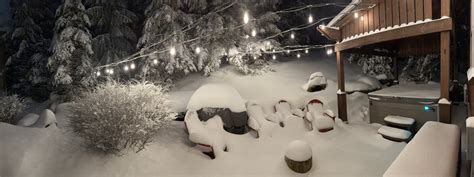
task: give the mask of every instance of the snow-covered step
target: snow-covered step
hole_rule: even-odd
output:
[[[415,119],[406,117],[390,115],[384,118],[385,123],[390,126],[398,128],[406,129],[407,130],[411,130],[415,123]]]
[[[406,141],[404,142],[407,142],[408,141],[412,134],[410,131],[405,130],[397,128],[386,126],[381,126],[383,127],[379,128],[378,133],[382,135],[385,138],[389,140],[400,142]]]

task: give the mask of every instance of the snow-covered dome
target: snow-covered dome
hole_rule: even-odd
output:
[[[285,156],[289,159],[295,161],[300,162],[305,161],[311,158],[312,156],[312,150],[308,143],[304,141],[300,140],[295,140],[288,145]]]
[[[202,86],[197,90],[193,94],[190,99],[186,110],[199,110],[203,108],[229,108],[233,112],[242,112],[246,111],[245,101],[243,100],[241,96],[236,89],[228,85],[222,84],[207,84]]]

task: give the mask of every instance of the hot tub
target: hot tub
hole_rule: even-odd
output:
[[[384,124],[384,119],[387,115],[391,115],[415,118],[416,130],[418,130],[426,121],[438,121],[438,101],[440,98],[440,91],[439,84],[400,84],[377,91],[369,93],[369,100],[370,122]]]

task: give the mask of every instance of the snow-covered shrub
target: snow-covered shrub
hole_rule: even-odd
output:
[[[435,81],[439,80],[439,77],[440,63],[437,55],[425,55],[427,56],[415,57],[410,57],[407,61],[406,65],[404,66],[402,71],[400,75],[400,81],[403,82],[409,82],[413,81],[417,82],[422,82]]]
[[[151,142],[153,138],[161,128],[166,126],[174,117],[167,104],[168,99],[161,86],[145,83],[120,84],[113,82],[107,82],[90,91],[86,91],[74,101],[74,106],[72,107],[71,126],[74,132],[85,139],[87,145],[102,152],[109,153],[118,154],[127,149],[131,149],[137,152],[145,148],[146,145]]]
[[[13,123],[13,120],[15,115],[23,110],[25,105],[23,100],[16,95],[11,95],[13,96],[6,96],[2,98],[0,98],[0,122]]]
[[[372,56],[364,55],[352,54],[348,60],[352,63],[356,63],[360,66],[361,66],[364,73],[374,77],[377,77],[382,75],[385,76],[384,79],[393,79],[394,77],[392,73],[392,58],[388,57],[380,56]]]

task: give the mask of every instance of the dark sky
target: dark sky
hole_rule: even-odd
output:
[[[0,0],[0,30],[4,30],[8,25],[8,24],[10,18],[10,14],[9,1],[11,0]]]

